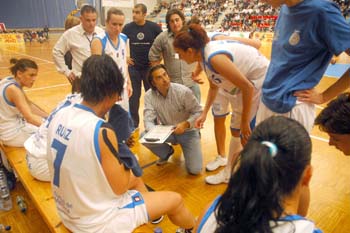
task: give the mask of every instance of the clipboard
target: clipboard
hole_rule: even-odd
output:
[[[153,143],[156,144],[161,144],[165,142],[167,138],[171,135],[174,130],[174,126],[172,125],[157,125],[154,127],[143,136],[139,141],[140,143],[145,144]]]

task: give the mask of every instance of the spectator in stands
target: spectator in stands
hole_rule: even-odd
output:
[[[204,213],[199,217],[195,231],[199,233],[257,232],[262,233],[283,233],[287,232],[322,233],[313,222],[297,214],[298,203],[302,197],[303,187],[308,187],[312,176],[311,156],[312,148],[311,140],[308,133],[302,125],[294,120],[279,116],[275,116],[267,119],[256,127],[240,155],[240,162],[234,170],[227,188],[223,195],[216,198]]]
[[[134,176],[133,172],[134,164],[129,164],[120,158],[116,133],[112,130],[110,125],[103,120],[105,115],[120,97],[123,90],[124,79],[114,60],[107,55],[93,55],[84,62],[82,70],[81,86],[82,102],[73,106],[59,110],[51,121],[48,131],[48,145],[52,145],[48,150],[48,160],[50,172],[52,179],[52,189],[59,214],[65,226],[73,232],[131,232],[137,227],[164,214],[168,214],[169,219],[175,224],[187,229],[193,228],[195,221],[194,217],[185,206],[180,195],[176,193],[164,191],[160,192],[148,192],[141,178]]]
[[[317,117],[315,121],[315,125],[318,125],[321,130],[325,132],[329,135],[329,145],[334,146],[341,151],[346,155],[350,155],[350,93],[343,93],[329,103],[326,108],[322,110],[320,114]]]
[[[43,27],[44,36],[46,39],[47,41],[49,38],[49,29],[47,25],[45,25],[44,29]]]
[[[95,8],[89,5],[85,5],[81,8],[80,15],[81,24],[74,27],[64,32],[55,45],[53,49],[53,56],[56,67],[58,71],[66,76],[69,82],[73,85],[73,82],[75,79],[80,77],[82,65],[85,60],[91,55],[91,50],[90,48],[93,37],[96,33],[102,33],[104,30],[96,26],[97,12]],[[69,69],[65,63],[64,56],[69,50],[73,56],[72,65],[72,69]]]
[[[23,58],[18,60],[13,58],[9,62],[14,65],[10,69],[13,76],[5,78],[0,81],[0,141],[5,145],[17,147],[22,147],[25,140],[35,132],[38,126],[40,126],[43,121],[48,115],[46,112],[29,100],[24,91],[23,92],[23,87],[31,88],[35,82],[38,72],[38,66],[34,61]]]
[[[139,3],[134,6],[133,11],[133,22],[126,24],[122,32],[128,37],[130,49],[130,57],[127,57],[128,69],[132,86],[133,93],[129,100],[130,113],[134,122],[134,127],[138,129],[139,123],[139,109],[142,84],[143,83],[144,90],[146,91],[150,88],[146,78],[149,70],[150,64],[148,57],[149,52],[154,40],[162,31],[161,27],[159,27],[156,23],[146,20],[147,10],[146,4]]]
[[[168,30],[163,32],[158,35],[153,44],[150,50],[149,55],[149,59],[152,65],[160,64],[161,60],[164,59],[164,64],[166,68],[170,75],[171,81],[177,83],[182,84],[188,87],[192,90],[199,102],[200,102],[200,92],[199,85],[192,79],[197,80],[197,77],[193,77],[192,74],[196,67],[196,64],[189,64],[179,59],[179,55],[174,51],[173,44],[174,38],[181,29],[185,23],[185,19],[184,15],[181,10],[176,9],[172,9],[167,12],[166,17],[166,22]]]
[[[202,109],[192,92],[185,86],[175,83],[171,83],[166,68],[163,64],[159,64],[152,67],[149,72],[148,81],[151,87],[151,89],[146,92],[144,99],[144,120],[145,130],[148,131],[155,127],[158,123],[164,125],[174,125],[174,132],[167,138],[166,142],[157,144],[146,142],[144,145],[160,158],[157,163],[159,165],[165,164],[168,160],[170,156],[174,153],[174,148],[167,143],[180,144],[185,158],[185,163],[187,171],[191,174],[194,175],[200,174],[202,167],[202,153],[200,141],[199,129],[194,128],[194,120],[201,114]]]

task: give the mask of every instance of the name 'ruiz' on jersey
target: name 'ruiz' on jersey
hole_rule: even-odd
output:
[[[208,78],[216,85],[232,95],[236,94],[240,91],[233,83],[222,76],[214,70],[210,63],[213,56],[221,54],[225,55],[234,63],[239,70],[247,79],[253,83],[256,88],[260,88],[266,72],[269,62],[264,56],[260,54],[258,50],[253,47],[243,44],[237,41],[221,40],[216,41],[210,41],[204,49],[203,54],[203,60],[201,64],[206,73]]]

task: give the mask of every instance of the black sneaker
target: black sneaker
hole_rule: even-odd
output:
[[[172,146],[170,146],[171,151],[170,151],[166,157],[167,158],[162,159],[162,158],[157,161],[156,163],[158,166],[166,164],[168,161],[168,160],[170,157],[174,152],[174,150]]]
[[[161,222],[164,218],[163,214],[162,216],[158,218],[151,221],[152,224],[157,224]]]

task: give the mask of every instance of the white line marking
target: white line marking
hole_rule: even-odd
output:
[[[53,88],[65,86],[71,85],[69,84],[57,84],[59,85],[55,85],[43,87],[37,88],[32,88],[24,91],[28,92],[41,90]]]
[[[322,141],[328,143],[330,142],[328,141],[330,140],[326,139],[319,137],[311,135],[310,136],[311,138]]]
[[[17,52],[3,48],[0,48],[1,49],[2,49],[9,52],[21,55],[21,56],[25,56],[40,60],[51,64],[54,64],[54,62],[44,59],[33,56],[26,54]]]

